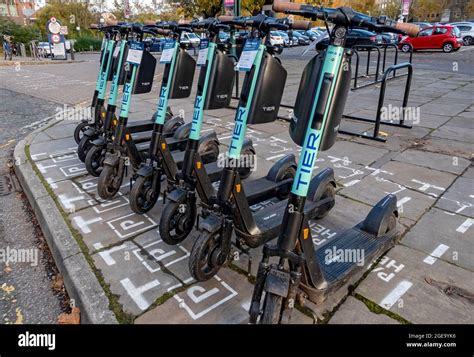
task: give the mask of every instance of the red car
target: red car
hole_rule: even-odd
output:
[[[408,52],[410,49],[409,43],[413,46],[413,50],[430,49],[441,49],[446,53],[458,50],[462,45],[462,40],[459,29],[457,27],[446,25],[441,26],[434,26],[421,30],[416,37],[406,37],[401,40],[398,46],[404,52]]]

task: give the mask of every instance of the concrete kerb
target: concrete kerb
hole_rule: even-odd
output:
[[[66,288],[70,297],[81,310],[81,323],[98,324],[118,324],[114,313],[109,309],[109,300],[71,232],[54,200],[49,194],[35,171],[25,151],[26,148],[37,134],[45,129],[47,125],[31,133],[17,144],[14,151],[15,165],[15,172],[33,208],[59,271],[63,275]]]

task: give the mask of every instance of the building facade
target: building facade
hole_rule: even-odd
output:
[[[19,24],[26,24],[30,22],[34,18],[35,8],[35,0],[0,0],[0,16],[6,16],[14,21]]]

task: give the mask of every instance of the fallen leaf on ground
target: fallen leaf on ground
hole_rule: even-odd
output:
[[[80,324],[80,309],[77,307],[73,307],[70,314],[64,313],[59,315],[58,319],[58,323],[61,324]]]
[[[53,290],[60,291],[62,290],[64,281],[62,276],[60,273],[53,278],[53,281],[52,286]]]

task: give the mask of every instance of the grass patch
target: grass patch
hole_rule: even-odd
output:
[[[377,314],[382,314],[387,316],[401,323],[402,324],[412,324],[412,323],[399,315],[392,312],[383,308],[374,302],[355,292],[354,297],[365,304],[369,310],[370,311]]]

